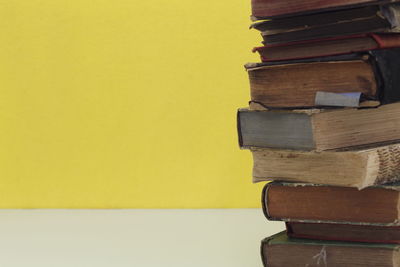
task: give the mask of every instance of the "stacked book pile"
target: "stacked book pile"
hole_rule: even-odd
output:
[[[400,147],[400,33],[400,5],[400,1],[354,0],[252,0],[253,28],[261,31],[264,46],[253,49],[261,55],[261,63],[251,63],[246,65],[250,81],[251,99],[249,107],[238,111],[238,128],[240,147],[251,150],[254,159],[253,178],[254,182],[273,181],[265,186],[262,197],[264,213],[269,220],[285,221],[287,230],[262,241],[261,252],[264,265],[270,267],[358,266],[369,267],[400,266],[400,182]]]

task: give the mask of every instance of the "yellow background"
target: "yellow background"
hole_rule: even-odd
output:
[[[250,0],[115,0],[0,0],[0,208],[188,208],[259,207],[261,185],[251,184],[251,156],[249,152],[238,150],[235,119],[237,108],[246,105],[249,98],[249,86],[243,64],[257,59],[250,49],[259,44],[261,38],[257,32],[248,30],[250,9]]]

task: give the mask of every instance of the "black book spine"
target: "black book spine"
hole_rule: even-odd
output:
[[[394,48],[392,49],[376,50],[368,52],[372,55],[371,57],[371,61],[374,67],[376,79],[378,84],[379,92],[379,99],[382,104],[387,104],[396,102],[400,101],[400,48]]]

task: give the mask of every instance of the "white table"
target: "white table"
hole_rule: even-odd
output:
[[[101,267],[105,266],[112,267],[223,267],[253,267],[262,266],[259,254],[260,239],[284,229],[282,222],[267,222],[260,209],[233,210],[0,210],[0,267]]]

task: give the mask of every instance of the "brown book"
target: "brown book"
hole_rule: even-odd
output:
[[[351,61],[313,62],[298,63],[275,65],[258,65],[254,67],[251,65],[246,65],[250,82],[251,101],[261,103],[267,107],[274,108],[311,107],[316,106],[316,96],[317,92],[343,93],[360,92],[368,98],[376,99],[377,93],[377,82],[372,64],[367,60],[355,60]]]
[[[395,184],[372,187],[360,190],[354,188],[295,183],[273,182],[268,184],[264,187],[262,199],[264,214],[270,220],[274,220],[292,222],[329,223],[340,223],[360,225],[400,226],[400,211],[398,208],[400,204],[400,188],[399,184]]]
[[[280,16],[290,16],[295,14],[304,13],[309,13],[322,12],[327,10],[348,8],[356,6],[372,4],[378,4],[392,2],[397,2],[395,1],[369,0],[302,0],[303,1],[295,0],[252,0],[252,15],[255,17],[264,18],[268,18]]]
[[[238,113],[238,127],[239,143],[242,148],[269,148],[310,151],[320,151],[351,147],[391,141],[400,140],[400,102],[381,106],[377,108],[357,109],[325,109],[321,110],[317,109],[305,110],[267,110],[263,111],[244,109],[240,109]]]
[[[310,223],[290,222],[286,222],[287,233],[289,237],[323,240],[339,241],[362,242],[396,244],[400,244],[400,226],[382,226],[360,225],[339,224],[321,223]]]
[[[392,244],[384,244],[345,242],[324,241],[290,238],[287,237],[286,233],[282,232],[263,240],[261,246],[261,256],[265,267],[351,267],[398,267],[400,264],[400,246]]]
[[[253,161],[253,181],[256,182],[276,180],[280,180],[292,182],[300,182],[341,186],[348,187],[355,187],[361,189],[370,186],[383,184],[400,180],[400,143],[376,146],[369,146],[344,150],[317,152],[307,152],[291,150],[265,149],[252,149]]]
[[[246,67],[250,81],[251,101],[259,103],[269,108],[289,108],[337,105],[319,103],[318,93],[328,93],[339,94],[360,93],[363,97],[358,101],[369,100],[375,100],[385,104],[400,101],[400,77],[399,73],[400,69],[400,48],[391,48],[357,53],[306,59],[246,64]]]
[[[258,52],[260,55],[263,62],[279,61],[299,59],[347,54],[371,50],[400,47],[400,34],[371,34],[363,34],[313,40],[303,41],[281,44],[266,45],[262,47],[257,47],[253,49],[253,52]]]

